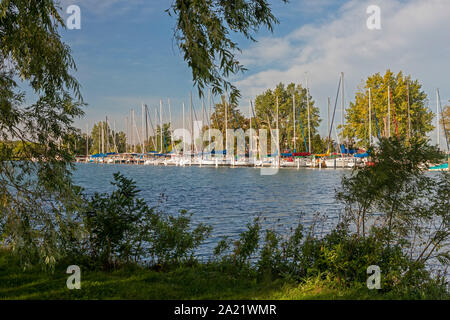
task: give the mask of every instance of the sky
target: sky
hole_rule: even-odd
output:
[[[434,113],[436,109],[435,89],[439,87],[442,105],[446,104],[450,98],[449,74],[450,68],[450,0],[292,0],[286,4],[279,0],[270,0],[274,14],[280,21],[272,33],[264,29],[255,34],[256,43],[234,36],[243,50],[237,57],[247,68],[247,72],[231,77],[232,82],[241,90],[240,108],[244,115],[248,115],[248,100],[281,82],[286,83],[294,82],[304,85],[307,77],[311,95],[321,111],[322,123],[319,131],[324,135],[327,125],[327,97],[334,99],[341,71],[345,76],[345,106],[354,100],[355,92],[368,76],[378,72],[383,74],[388,69],[396,73],[401,70],[419,80],[428,96],[429,107]],[[174,19],[165,12],[173,1],[125,0],[61,0],[62,17],[67,20],[66,8],[73,3],[81,8],[81,30],[62,30],[62,39],[70,46],[78,68],[75,75],[81,84],[83,97],[87,104],[85,117],[75,122],[82,130],[107,117],[116,123],[117,129],[125,130],[125,118],[133,107],[139,120],[142,104],[148,104],[152,114],[163,100],[163,116],[166,123],[169,119],[168,102],[170,98],[172,121],[175,127],[182,127],[182,102],[189,104],[189,93],[193,91],[195,108],[200,111],[201,105],[189,69],[177,47],[173,37]],[[380,8],[381,30],[369,30],[366,22],[370,15],[366,11],[369,5],[376,5]],[[431,133],[432,142],[436,140],[436,133]]]

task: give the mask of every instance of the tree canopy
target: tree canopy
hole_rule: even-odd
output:
[[[256,97],[255,102],[256,121],[261,128],[273,129],[276,127],[277,109],[277,98],[278,100],[278,108],[280,148],[294,149],[294,126],[293,122],[294,118],[293,100],[295,96],[295,123],[296,151],[302,151],[306,152],[309,147],[308,116],[308,98],[309,100],[309,111],[311,143],[311,149],[315,152],[317,151],[322,152],[322,147],[317,139],[318,129],[320,123],[319,108],[315,106],[315,102],[312,98],[307,89],[293,83],[289,83],[286,87],[283,83],[279,83],[274,90],[269,89]]]
[[[115,130],[105,121],[95,123],[90,134],[89,149],[91,154],[98,153],[102,153],[102,129],[103,131],[103,150],[105,153],[112,152],[126,152],[126,136],[124,132]]]
[[[211,128],[217,129],[222,132],[223,137],[225,137],[225,104],[227,107],[227,115],[228,129],[237,129],[241,128],[245,131],[248,127],[248,120],[242,114],[236,105],[226,101],[225,97],[222,96],[221,102],[214,105],[214,111],[211,115],[210,124],[211,122]]]
[[[384,75],[377,73],[369,77],[356,93],[354,102],[351,102],[346,115],[346,122],[344,130],[344,138],[348,140],[355,140],[361,146],[367,147],[369,143],[369,87],[371,92],[371,133],[372,137],[387,137],[389,134],[389,120],[388,113],[389,107],[388,86],[391,94],[390,101],[391,118],[390,116],[390,136],[396,136],[398,131],[398,136],[402,138],[409,138],[416,137],[420,139],[424,139],[427,133],[434,129],[432,125],[433,114],[427,107],[427,95],[422,91],[422,87],[418,80],[412,80],[410,76],[405,76],[401,71],[396,75],[388,69]]]
[[[236,59],[235,54],[241,51],[236,41],[232,40],[232,34],[241,35],[247,39],[255,41],[253,34],[263,27],[271,31],[279,22],[273,14],[268,1],[264,0],[175,0],[167,11],[170,16],[176,16],[176,21],[174,32],[174,36],[186,62],[191,70],[194,83],[198,87],[200,96],[202,96],[203,89],[208,86],[212,88],[213,94],[223,94],[225,90],[230,90],[230,101],[235,104],[240,96],[239,90],[228,80],[229,76],[245,71],[245,67]]]
[[[21,152],[16,154],[16,159],[25,161],[10,161],[14,153],[14,144],[2,142],[0,153],[0,230],[2,245],[11,248],[22,256],[24,264],[39,260],[51,264],[63,250],[64,242],[63,238],[73,236],[75,231],[70,218],[76,203],[78,189],[71,184],[69,162],[73,159],[72,153],[61,142],[78,131],[72,125],[73,119],[84,114],[81,109],[83,103],[78,82],[71,74],[76,68],[68,46],[61,41],[58,30],[64,23],[53,0],[5,0],[0,3],[0,140],[21,142]],[[26,101],[24,88],[28,88],[33,94],[33,101]]]
[[[444,131],[444,135],[446,138],[448,142],[449,145],[450,143],[450,106],[446,106],[443,111],[442,117],[441,118],[441,122],[442,130]]]

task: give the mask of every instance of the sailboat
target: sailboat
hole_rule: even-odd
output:
[[[445,126],[445,121],[443,124],[443,130],[445,134],[445,138],[447,145],[447,157],[448,161],[445,163],[436,165],[429,168],[430,171],[449,171],[450,156],[448,138],[447,134],[447,130]],[[442,109],[440,101],[439,89],[436,89],[437,109],[436,108],[437,118],[437,124],[436,128],[437,136],[437,143],[438,149],[440,146],[440,116],[442,113]]]

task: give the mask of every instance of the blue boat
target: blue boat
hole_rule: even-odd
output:
[[[435,166],[429,168],[429,170],[444,170],[444,171],[448,170],[449,166],[448,167],[448,163],[445,163]]]

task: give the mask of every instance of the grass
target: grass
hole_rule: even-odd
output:
[[[280,279],[272,280],[258,280],[252,277],[238,276],[225,272],[220,272],[206,265],[200,265],[188,267],[182,267],[169,271],[161,272],[139,267],[130,267],[111,272],[91,271],[81,271],[81,290],[69,290],[66,286],[66,281],[69,275],[65,273],[65,268],[59,267],[53,272],[47,272],[40,269],[32,269],[24,272],[13,259],[4,253],[0,253],[0,299],[132,299],[153,299],[157,300],[174,299],[216,299],[220,300],[233,299],[265,299],[282,300],[323,299],[390,299],[389,295],[373,290],[369,290],[363,286],[348,289],[337,289],[324,281],[312,279],[302,284]]]

